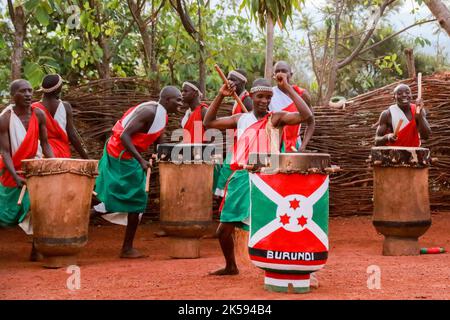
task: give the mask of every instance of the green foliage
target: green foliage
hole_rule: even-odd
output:
[[[299,9],[300,5],[304,3],[304,0],[243,0],[240,9],[246,7],[250,10],[251,15],[257,22],[260,28],[264,30],[266,25],[268,15],[271,16],[273,20],[279,23],[281,28],[286,25],[288,19],[291,20],[293,15],[294,11]]]
[[[99,4],[98,8],[91,8],[88,0],[71,1],[61,0],[23,0],[28,22],[27,33],[24,45],[23,75],[36,89],[40,84],[43,76],[48,73],[58,72],[72,84],[83,83],[91,79],[99,78],[98,66],[106,57],[99,39],[104,40],[111,53],[109,68],[113,77],[145,76],[159,82],[159,87],[168,84],[181,85],[185,79],[198,79],[199,46],[184,29],[178,17],[167,1],[154,22],[154,30],[151,23],[147,28],[153,40],[157,72],[151,75],[145,62],[142,39],[136,24],[129,25],[133,20],[126,1],[118,0],[91,0]],[[235,68],[243,68],[248,72],[249,83],[264,74],[265,37],[261,29],[265,27],[265,18],[269,12],[283,27],[298,10],[303,0],[229,0],[202,7],[202,20],[203,40],[205,45],[207,73],[206,84],[208,97],[212,97],[222,82],[213,67],[217,62],[225,72]],[[396,37],[367,52],[339,72],[336,94],[350,96],[370,90],[401,78],[407,75],[403,52],[406,47],[420,48],[429,44],[429,39],[416,37],[411,40]],[[319,83],[311,74],[311,66],[308,60],[308,42],[304,39],[288,40],[296,36],[296,32],[286,35],[275,37],[275,60],[286,60],[294,65],[294,81],[308,86],[313,93],[318,91]],[[381,1],[348,1],[341,25],[341,32],[344,37],[338,53],[339,58],[345,57],[358,42],[361,34],[368,16],[368,5],[375,5]],[[14,32],[6,6],[0,4],[0,96],[7,97],[10,74],[11,55],[14,39]],[[313,19],[303,16],[303,20],[299,21],[299,29],[310,31],[318,56],[321,57],[327,28],[334,27],[333,7],[323,4],[323,19],[317,25],[317,16]],[[433,57],[416,53],[416,67],[425,75],[449,66],[444,56]],[[387,38],[394,31],[389,22],[384,21],[376,31],[369,45]],[[255,31],[250,22],[240,11],[239,7],[248,9],[261,28]],[[198,24],[197,1],[190,1],[189,12],[194,24]],[[153,2],[155,8],[160,6],[162,0],[146,1],[144,12],[148,17]],[[74,3],[80,5],[77,10],[69,6]],[[99,12],[101,20],[96,19]]]

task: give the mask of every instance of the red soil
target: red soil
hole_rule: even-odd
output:
[[[167,238],[156,238],[152,233],[159,229],[157,223],[140,225],[134,245],[150,257],[138,260],[125,260],[117,258],[125,229],[119,226],[91,226],[89,242],[78,257],[81,270],[81,289],[72,291],[67,289],[66,282],[69,276],[65,269],[44,269],[39,262],[27,262],[31,240],[18,228],[0,230],[0,299],[450,299],[450,253],[442,254],[400,257],[381,256],[382,236],[377,234],[369,217],[353,217],[348,218],[332,218],[330,222],[330,255],[325,268],[317,273],[321,286],[307,294],[285,294],[268,292],[263,289],[263,276],[260,270],[250,265],[242,265],[239,276],[208,276],[207,272],[222,266],[224,262],[217,239],[203,239],[201,259],[179,260],[170,259],[167,255]],[[450,213],[433,214],[433,223],[430,229],[420,240],[422,248],[440,246],[450,249]],[[375,264],[381,268],[381,289],[367,289],[367,267]]]

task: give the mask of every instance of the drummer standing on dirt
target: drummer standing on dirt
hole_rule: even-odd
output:
[[[183,134],[183,143],[202,143],[206,140],[204,136],[205,128],[203,125],[203,120],[207,110],[208,106],[207,104],[201,102],[202,94],[199,88],[199,84],[195,81],[185,81],[182,86],[182,97],[184,106],[187,107],[186,112],[181,121],[181,127],[184,129]]]
[[[48,134],[48,139],[56,158],[70,158],[71,154],[69,142],[72,144],[75,149],[83,159],[88,159],[87,153],[82,146],[73,124],[73,114],[71,104],[60,99],[61,89],[62,91],[63,79],[59,74],[45,76],[42,82],[41,89],[43,93],[41,101],[33,103],[34,106],[44,111],[46,118],[46,122]]]
[[[127,226],[120,256],[124,258],[139,258],[144,257],[139,251],[133,248],[133,242],[139,221],[139,214],[145,211],[147,205],[148,195],[145,191],[146,177],[145,173],[151,164],[141,156],[140,152],[146,151],[152,144],[156,142],[163,132],[168,122],[168,115],[176,112],[178,108],[182,108],[182,99],[181,92],[175,87],[169,86],[161,89],[159,102],[145,102],[129,109],[115,125],[112,130],[112,136],[106,143],[102,157],[99,163],[99,175],[96,182],[97,197],[103,202],[108,212],[127,212]]]
[[[387,109],[381,113],[378,126],[376,131],[375,146],[392,146],[415,147],[420,147],[421,143],[421,139],[428,139],[431,133],[430,127],[426,117],[426,113],[423,107],[423,101],[421,98],[416,100],[416,104],[411,104],[412,96],[411,89],[406,84],[399,84],[394,90],[394,97],[396,104],[392,105]],[[394,132],[401,120],[402,124],[396,137]]]
[[[42,154],[48,158],[53,158],[53,153],[47,139],[46,118],[43,111],[31,105],[33,90],[29,82],[23,79],[19,79],[12,82],[10,88],[10,92],[13,103],[6,107],[0,115],[0,151],[1,155],[0,164],[0,226],[13,226],[21,223],[26,217],[30,207],[30,202],[27,191],[20,206],[18,201],[22,186],[26,183],[24,178],[19,172],[22,166],[21,161],[25,159],[35,159],[42,158]],[[32,251],[31,259],[34,259]]]
[[[278,83],[289,95],[294,102],[297,112],[267,112],[273,93],[273,89],[269,81],[265,79],[258,79],[254,81],[250,94],[253,102],[253,108],[252,112],[234,115],[217,119],[218,109],[225,96],[231,96],[236,87],[232,81],[227,85],[223,85],[218,95],[211,104],[205,117],[204,123],[207,128],[224,129],[238,129],[237,143],[234,149],[231,167],[235,172],[228,181],[223,202],[221,208],[220,224],[217,230],[219,240],[226,262],[225,267],[209,274],[214,275],[233,275],[239,273],[235,260],[233,234],[235,226],[245,228],[245,222],[249,217],[250,196],[249,191],[249,178],[247,170],[242,170],[251,152],[270,152],[272,146],[276,147],[278,152],[280,145],[279,141],[271,141],[272,135],[268,136],[267,128],[281,129],[286,125],[295,125],[309,120],[313,115],[308,106],[287,81],[287,75],[279,72],[275,77]]]

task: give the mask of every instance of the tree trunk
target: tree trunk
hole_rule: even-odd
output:
[[[9,2],[11,19],[13,23],[15,31],[14,35],[14,39],[13,48],[11,55],[11,80],[18,79],[22,77],[22,66],[24,51],[24,44],[26,33],[26,19],[23,6],[19,5],[13,8],[11,2]]]
[[[331,99],[335,90],[337,77],[338,69],[336,65],[334,65],[330,72],[328,80],[326,94],[324,98],[323,105],[328,106]]]
[[[408,48],[404,50],[404,52],[406,56],[406,60],[408,73],[408,77],[410,78],[414,78],[416,77],[416,73],[414,57],[414,53],[412,48]]]
[[[149,72],[152,70],[152,49],[153,43],[147,28],[147,25],[144,20],[138,4],[133,0],[128,0],[128,6],[131,13],[140,33],[143,43],[144,57],[146,62],[145,67],[146,71]]]
[[[267,16],[266,35],[266,55],[265,68],[264,77],[269,80],[272,78],[273,71],[273,59],[274,37],[274,22],[270,14]]]
[[[450,37],[450,11],[448,7],[440,0],[426,0],[425,3],[428,7],[434,16],[437,18],[440,25],[447,33]]]
[[[200,3],[198,3],[198,34],[199,56],[199,81],[200,89],[204,97],[206,94],[206,75],[205,54],[205,46],[203,40],[202,24],[201,7]]]
[[[111,76],[110,63],[112,58],[111,51],[109,46],[108,41],[103,35],[103,29],[101,31],[97,39],[96,39],[103,52],[103,54],[101,62],[97,63],[97,69],[99,73],[99,77],[102,79],[109,79]],[[95,16],[95,20],[97,24],[101,27],[102,23],[101,8],[101,3],[97,0],[89,0],[90,7],[96,9]]]

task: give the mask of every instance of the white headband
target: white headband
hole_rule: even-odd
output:
[[[264,86],[255,86],[250,89],[250,93],[261,92],[273,92],[273,88],[272,87]]]
[[[45,93],[50,93],[56,90],[61,86],[63,81],[62,77],[59,74],[57,75],[59,79],[57,84],[54,86],[50,88],[43,88],[42,86],[41,91]]]
[[[233,70],[234,71],[229,72],[228,77],[229,78],[230,76],[234,76],[239,79],[245,82],[246,84],[247,82],[247,78],[245,76],[238,72]]]
[[[184,87],[186,85],[190,87],[196,91],[197,91],[201,99],[203,96],[203,95],[199,88],[193,84],[189,82],[185,81],[187,82],[184,82],[182,86]]]

